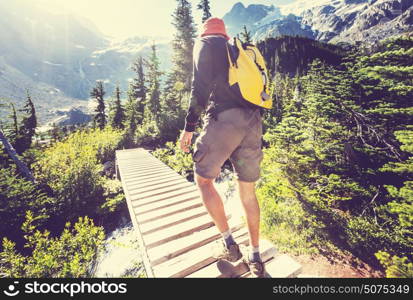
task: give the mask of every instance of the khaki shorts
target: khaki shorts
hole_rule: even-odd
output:
[[[262,119],[259,108],[255,110],[243,108],[230,108],[217,114],[217,120],[207,114],[204,118],[204,125],[200,136],[196,139],[193,157],[194,163],[194,172],[202,177],[211,179],[215,178],[220,174],[222,166],[229,157],[234,169],[236,178],[239,180],[247,182],[256,182],[260,177],[260,164],[263,158],[262,145]]]

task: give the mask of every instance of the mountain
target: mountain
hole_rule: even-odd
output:
[[[235,35],[241,31],[244,24],[249,30],[251,27],[255,27],[259,24],[263,25],[276,19],[278,19],[282,16],[279,8],[273,6],[259,5],[250,5],[246,8],[240,1],[232,7],[231,11],[226,14],[223,18],[225,22],[227,29],[229,35]]]
[[[310,26],[301,23],[301,18],[291,14],[283,18],[277,19],[266,24],[262,25],[258,25],[253,31],[253,40],[258,41],[268,38],[283,36],[297,36],[310,38],[315,40],[315,33]]]
[[[131,63],[139,55],[148,56],[154,37],[135,37],[120,41],[116,41],[104,35],[89,21],[74,15],[58,13],[30,1],[20,0],[0,0],[0,99],[4,102],[14,101],[19,106],[25,100],[26,90],[29,90],[35,103],[40,121],[44,123],[56,117],[56,109],[69,109],[74,106],[82,106],[86,109],[90,91],[97,80],[103,80],[109,97],[118,82],[124,92],[127,88],[128,82],[133,75],[129,68]],[[156,38],[159,55],[163,63],[162,68],[168,68],[171,64],[169,59],[171,51],[168,40]],[[0,114],[3,118],[7,113],[3,107]]]
[[[345,0],[341,1],[331,1],[331,4],[320,6],[307,10],[302,13],[302,23],[311,27],[316,33],[316,37],[318,40],[334,42],[365,42],[370,43],[413,30],[413,0]]]
[[[229,13],[224,16],[224,20],[228,26],[230,34],[234,35],[242,31],[244,23],[251,32],[255,41],[271,37],[276,37],[284,35],[307,37],[322,41],[335,43],[344,42],[348,43],[363,42],[373,43],[388,37],[408,32],[413,30],[413,0],[315,0],[311,1],[305,0],[298,0],[278,6],[252,5],[246,7],[241,3],[235,4]]]

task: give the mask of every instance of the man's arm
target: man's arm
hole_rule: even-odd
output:
[[[213,63],[210,46],[205,41],[197,40],[194,45],[193,58],[193,75],[190,100],[187,115],[185,119],[185,132],[193,132],[198,124],[200,116],[207,106],[210,95],[211,94],[214,82],[213,73]]]

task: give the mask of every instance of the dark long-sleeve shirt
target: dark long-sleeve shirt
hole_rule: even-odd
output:
[[[198,124],[201,115],[206,109],[206,113],[212,115],[229,108],[236,107],[255,108],[257,107],[237,97],[229,88],[228,81],[228,76],[229,64],[227,50],[227,41],[223,36],[217,35],[210,35],[198,39],[195,42],[193,53],[193,74],[190,103],[185,121],[185,131],[193,132]]]

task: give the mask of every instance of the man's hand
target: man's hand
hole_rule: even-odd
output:
[[[180,138],[180,146],[181,150],[182,150],[187,153],[190,151],[189,148],[189,147],[191,144],[192,139],[193,135],[193,132],[182,131]]]

